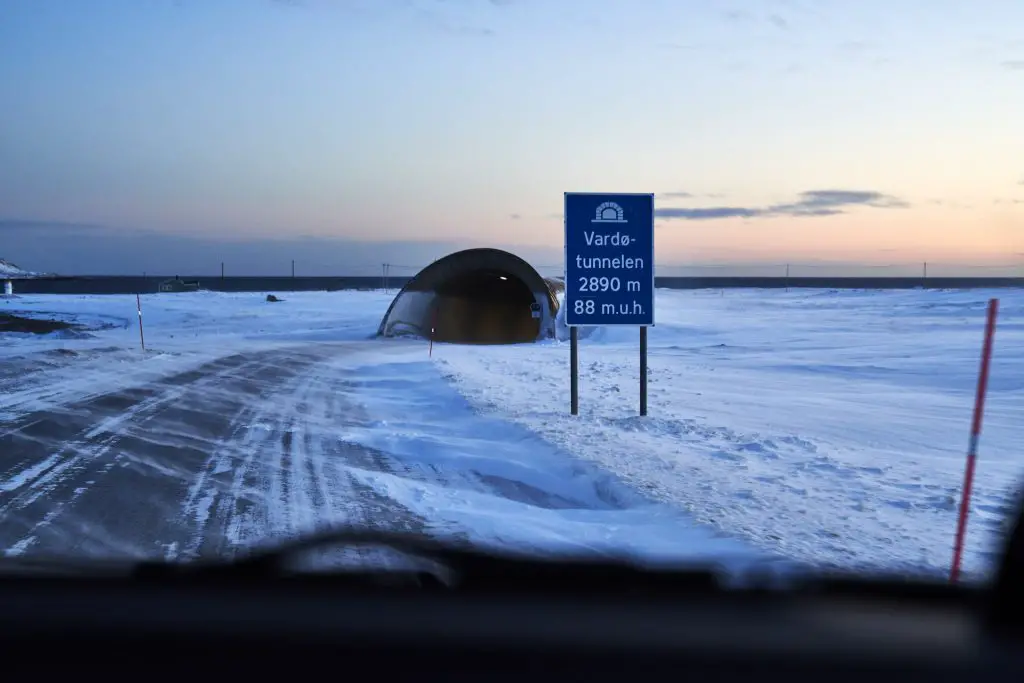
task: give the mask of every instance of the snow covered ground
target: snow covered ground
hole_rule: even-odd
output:
[[[538,549],[619,549],[652,557],[715,558],[725,563],[778,555],[822,565],[936,573],[948,572],[986,301],[996,295],[1002,304],[965,564],[976,577],[989,568],[1000,526],[1024,469],[1020,417],[1024,404],[1024,293],[1010,290],[865,292],[725,290],[658,291],[658,326],[650,331],[650,415],[639,419],[637,329],[586,330],[581,343],[581,416],[568,416],[568,342],[490,348],[435,345],[430,359],[424,342],[370,339],[392,295],[381,292],[293,293],[271,304],[260,294],[197,293],[142,296],[147,352],[141,353],[134,296],[22,296],[0,303],[0,312],[44,312],[92,328],[86,332],[0,336],[0,420],[11,424],[25,416],[174,376],[232,354],[293,348],[297,343],[343,344],[359,352],[315,359],[299,378],[264,398],[266,406],[233,427],[239,443],[258,450],[273,473],[281,439],[257,438],[273,419],[290,425],[282,433],[299,435],[311,472],[337,461],[337,442],[387,455],[388,468],[346,464],[346,477],[379,498],[395,501],[437,532]],[[345,507],[314,504],[330,492],[319,482],[286,491],[269,475],[262,526],[234,535],[283,533],[345,515]],[[344,382],[346,395],[364,417],[342,419],[328,408],[334,382]],[[201,519],[207,497],[198,476],[183,514]],[[209,472],[232,465],[221,444],[213,444]],[[6,488],[32,485],[4,464]]]
[[[1024,469],[1024,320],[1024,291],[658,291],[658,324],[649,335],[649,417],[637,418],[639,371],[637,329],[593,329],[580,344],[580,417],[568,416],[568,343],[552,343],[543,348],[437,349],[434,354],[463,393],[483,410],[525,425],[551,441],[614,472],[651,496],[691,512],[696,519],[792,557],[821,564],[927,573],[948,571],[981,346],[986,301],[992,296],[1002,299],[964,566],[975,573],[989,569]]]
[[[25,412],[45,409],[194,368],[219,357],[250,348],[270,348],[296,342],[363,340],[372,336],[380,319],[377,311],[391,303],[389,294],[368,292],[305,293],[282,297],[287,300],[275,304],[266,302],[264,295],[199,292],[186,294],[153,294],[141,296],[146,354],[140,352],[138,304],[134,296],[19,295],[0,303],[0,313],[25,314],[77,323],[89,329],[85,332],[65,331],[43,336],[28,334],[0,334],[0,382],[12,378],[19,380],[17,392],[0,383],[0,421]]]

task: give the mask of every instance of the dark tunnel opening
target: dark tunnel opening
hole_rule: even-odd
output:
[[[540,331],[540,320],[531,315],[531,305],[535,300],[533,293],[523,281],[509,272],[487,269],[459,273],[438,285],[433,305],[434,340],[440,342],[475,344],[523,343],[536,341]]]
[[[564,286],[560,281],[544,278],[529,264],[511,253],[496,249],[478,248],[453,253],[428,265],[403,287],[386,312],[378,330],[380,336],[417,336],[441,342],[468,344],[504,344],[531,342],[554,336],[556,316],[559,304],[558,293]]]

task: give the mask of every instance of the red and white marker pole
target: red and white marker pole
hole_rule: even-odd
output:
[[[140,342],[143,353],[145,351],[145,347],[143,327],[143,320],[141,308],[141,301],[140,296],[141,295],[137,294],[137,308],[139,320]]]
[[[998,299],[990,299],[988,306],[984,340],[976,392],[976,396],[965,470],[963,489],[958,519],[950,578],[950,583],[956,583],[959,578],[975,468],[985,402],[998,306]]]

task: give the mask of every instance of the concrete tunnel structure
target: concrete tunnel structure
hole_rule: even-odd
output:
[[[475,344],[502,344],[532,342],[554,336],[556,318],[559,306],[558,293],[564,290],[564,283],[556,279],[543,277],[527,262],[515,255],[499,249],[475,248],[450,254],[428,265],[404,286],[391,303],[378,328],[378,336],[420,336],[428,339],[434,327],[433,340],[440,342]]]

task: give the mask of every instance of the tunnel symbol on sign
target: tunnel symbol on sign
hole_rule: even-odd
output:
[[[594,223],[628,223],[624,218],[624,212],[621,206],[614,202],[604,202],[597,207],[595,218],[591,220]]]

